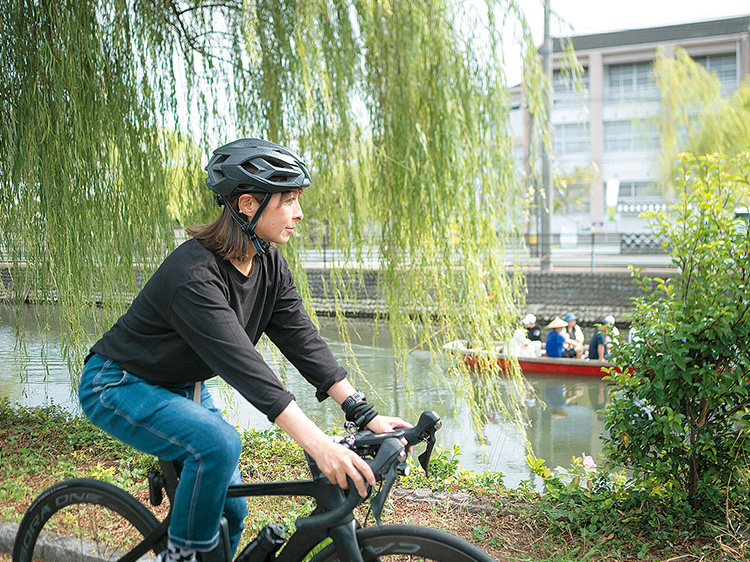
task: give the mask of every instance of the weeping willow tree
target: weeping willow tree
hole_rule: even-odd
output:
[[[746,81],[731,95],[722,95],[720,81],[717,75],[709,72],[700,64],[692,59],[684,49],[676,48],[673,58],[659,52],[654,63],[654,75],[661,94],[662,111],[660,117],[661,157],[660,161],[661,181],[666,198],[670,199],[675,195],[671,179],[682,163],[677,154],[684,152],[700,155],[723,153],[731,157],[750,148],[750,82]]]
[[[92,0],[0,0],[0,68],[5,79],[1,90],[0,245],[12,277],[10,302],[55,302],[72,358],[79,359],[91,335],[106,328],[174,245],[174,227],[209,220],[217,211],[203,184],[202,166],[213,148],[238,136],[259,136],[295,147],[312,166],[314,187],[306,194],[307,231],[286,252],[304,292],[306,285],[299,255],[325,233],[348,267],[376,259],[385,306],[381,311],[402,354],[414,343],[432,346],[458,336],[480,343],[509,337],[526,294],[521,274],[506,267],[526,203],[515,169],[502,64],[505,53],[501,30],[514,25],[526,60],[529,85],[541,85],[539,62],[523,14],[514,2],[489,1],[482,7],[439,0],[392,2],[384,0],[220,0],[216,1]],[[487,380],[464,376],[462,387],[476,401],[488,400],[490,410],[504,409]],[[335,268],[329,293],[340,303],[351,294],[356,277]]]
[[[715,108],[701,119],[701,128],[691,135],[686,146],[687,150],[695,154],[707,154],[717,152],[733,155],[746,151],[750,148],[750,80],[745,80],[736,91],[727,97],[723,98],[716,104]]]

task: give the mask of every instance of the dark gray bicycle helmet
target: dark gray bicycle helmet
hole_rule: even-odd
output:
[[[258,254],[263,255],[271,245],[259,238],[254,231],[258,221],[273,194],[308,187],[311,182],[309,173],[303,161],[292,151],[275,143],[259,139],[248,138],[236,140],[215,150],[205,170],[209,173],[205,183],[216,195],[218,204],[226,206],[233,218],[249,236]],[[229,204],[228,199],[242,193],[265,193],[264,199],[250,222],[245,221]]]
[[[304,162],[294,153],[288,149],[275,143],[263,140],[250,138],[237,140],[216,149],[206,168],[208,175],[206,183],[212,191],[225,198],[240,193],[275,193],[304,188],[310,185],[310,176]]]

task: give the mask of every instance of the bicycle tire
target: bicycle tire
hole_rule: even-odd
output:
[[[92,479],[73,479],[58,483],[45,490],[32,504],[26,512],[19,526],[14,544],[12,562],[86,562],[115,560],[137,544],[160,523],[155,516],[133,496],[112,484]],[[166,548],[166,536],[156,543],[155,551],[159,552]],[[149,556],[140,557],[145,561],[155,553],[149,551]]]
[[[439,562],[496,562],[494,558],[474,545],[456,536],[441,530],[415,525],[384,525],[386,526],[364,528],[357,531],[357,540],[365,562],[373,562],[377,561],[388,562],[417,561],[421,560]],[[334,545],[330,544],[312,558],[309,562],[335,562],[339,559]]]

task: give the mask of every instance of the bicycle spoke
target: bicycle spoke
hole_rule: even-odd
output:
[[[103,562],[117,560],[143,540],[144,536],[157,527],[158,522],[148,510],[133,497],[112,485],[90,479],[80,479],[60,483],[48,489],[33,503],[20,525],[13,552],[13,562]],[[153,561],[153,551],[140,558],[140,562]],[[154,544],[154,548],[162,548],[165,542],[160,536]]]
[[[120,558],[129,549],[142,540],[142,534],[124,517],[100,505],[88,504],[76,504],[62,509],[53,515],[44,526],[44,530],[40,535],[34,553],[34,560],[42,560],[46,562],[108,561]],[[154,559],[152,555],[141,557],[144,562]]]

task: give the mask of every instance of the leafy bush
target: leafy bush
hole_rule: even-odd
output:
[[[750,318],[750,236],[747,223],[735,215],[735,208],[747,200],[750,153],[744,153],[729,162],[720,156],[684,157],[680,175],[681,193],[669,212],[648,213],[652,229],[671,250],[676,275],[669,279],[650,278],[635,270],[644,294],[635,301],[632,341],[616,344],[612,359],[623,372],[612,375],[620,390],[607,408],[606,426],[611,435],[604,443],[610,459],[632,470],[636,481],[668,492],[678,505],[683,497],[700,520],[708,522],[726,518],[732,513],[747,521],[750,516]],[[730,174],[728,168],[741,172]]]
[[[541,508],[538,512],[554,534],[579,535],[584,538],[596,538],[601,540],[623,539],[617,543],[628,545],[630,539],[637,537],[647,542],[630,545],[636,550],[652,542],[663,543],[676,542],[695,534],[697,520],[690,504],[667,488],[660,486],[652,480],[635,482],[622,471],[612,473],[607,465],[598,469],[589,456],[573,458],[569,470],[558,466],[554,471],[543,465],[545,461],[531,456],[526,459],[532,471],[543,479],[545,492],[538,501]]]
[[[433,451],[429,466],[429,475],[425,475],[420,463],[417,458],[422,451],[420,446],[415,447],[415,451],[407,458],[408,470],[408,476],[398,479],[398,487],[406,489],[416,489],[421,488],[428,489],[434,492],[463,492],[482,496],[486,499],[493,498],[508,497],[516,495],[525,496],[527,490],[515,490],[507,488],[504,482],[504,475],[499,472],[484,471],[480,474],[462,467],[458,459],[462,455],[459,444],[454,444],[450,450],[437,445]]]

